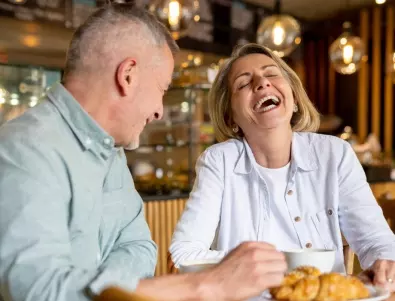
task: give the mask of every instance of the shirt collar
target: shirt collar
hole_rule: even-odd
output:
[[[86,112],[76,100],[62,84],[58,83],[51,87],[47,94],[49,99],[54,105],[62,116],[79,141],[82,147],[86,150],[90,150],[106,159],[110,156],[114,149],[114,139],[100,127],[96,121]]]
[[[291,158],[291,164],[296,167],[306,171],[310,171],[318,168],[318,160],[316,155],[307,135],[299,134],[301,133],[294,132],[292,137]],[[241,149],[240,155],[237,161],[234,171],[237,173],[246,174],[250,173],[252,169],[257,163],[250,147],[246,139],[244,137],[242,141],[243,145]]]

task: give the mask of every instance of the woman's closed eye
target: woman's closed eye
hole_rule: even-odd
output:
[[[238,90],[240,90],[248,86],[250,82],[245,82],[247,83],[244,82],[242,83],[238,86]]]
[[[264,75],[266,77],[275,77],[279,75],[279,74],[275,72],[271,72]]]

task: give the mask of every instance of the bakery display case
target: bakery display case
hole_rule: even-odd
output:
[[[17,117],[30,108],[38,104],[48,88],[54,83],[60,81],[61,77],[61,71],[56,69],[49,69],[41,67],[31,66],[3,65],[0,64],[0,125],[7,121]]]
[[[143,197],[150,196],[178,196],[189,192],[194,180],[194,170],[197,158],[204,150],[208,146],[214,143],[213,129],[209,121],[207,105],[207,98],[210,84],[191,84],[189,85],[173,85],[164,98],[164,113],[162,119],[147,125],[140,137],[140,146],[137,150],[127,152],[128,164],[134,179],[135,187]]]
[[[154,121],[147,125],[140,136],[140,145],[138,149],[126,152],[128,163],[136,188],[145,200],[154,199],[167,199],[185,197],[191,190],[195,176],[195,167],[197,159],[204,150],[215,142],[213,128],[210,121],[208,110],[208,94],[222,59],[216,56],[189,54],[183,58],[176,65],[171,86],[165,95],[163,101],[164,109],[162,119]]]

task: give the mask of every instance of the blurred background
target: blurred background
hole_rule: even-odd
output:
[[[352,145],[365,170],[368,181],[393,230],[395,225],[394,113],[395,58],[394,33],[395,4],[392,0],[173,0],[136,0],[137,4],[152,11],[169,29],[181,48],[181,52],[177,55],[172,85],[164,100],[164,119],[148,124],[141,137],[141,145],[137,150],[127,152],[128,164],[137,189],[143,198],[146,217],[154,239],[159,247],[159,258],[156,275],[173,272],[168,265],[167,251],[173,230],[183,209],[194,180],[194,168],[197,157],[209,146],[216,142],[207,109],[207,95],[219,66],[228,57],[235,46],[253,42],[268,46],[284,59],[299,75],[309,96],[323,116],[319,132],[340,137]],[[105,3],[93,0],[0,0],[0,124],[7,122],[40,103],[48,87],[61,80],[67,47],[74,30],[94,11]]]

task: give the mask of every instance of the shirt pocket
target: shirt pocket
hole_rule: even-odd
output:
[[[326,250],[327,249],[336,249],[336,247],[332,234],[334,230],[335,212],[333,208],[329,208],[312,215],[311,218],[317,232]]]

